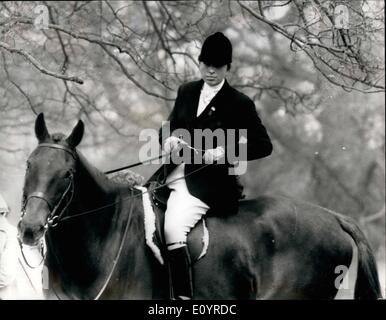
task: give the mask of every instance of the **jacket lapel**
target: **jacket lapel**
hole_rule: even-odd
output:
[[[201,90],[204,83],[205,82],[201,79],[202,80],[197,81],[193,88],[192,87],[191,98],[189,102],[190,106],[189,107],[190,110],[189,115],[189,120],[197,118],[196,117],[200,96]]]
[[[201,119],[212,115],[220,107],[224,104],[224,101],[229,85],[226,79],[224,83],[220,90],[208,104],[203,111],[197,118],[197,119]],[[199,99],[200,94],[199,93],[198,99],[195,110],[195,114],[193,115],[196,117],[198,107]]]

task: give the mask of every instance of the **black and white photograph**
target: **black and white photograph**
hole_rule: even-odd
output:
[[[241,318],[239,302],[263,300],[384,300],[386,296],[385,151],[385,5],[383,0],[294,0],[266,1],[208,0],[178,1],[4,1],[0,3],[0,300],[108,300],[148,301],[140,308],[145,319],[210,319]]]

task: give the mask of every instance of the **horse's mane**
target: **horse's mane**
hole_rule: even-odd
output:
[[[129,170],[125,172],[118,172],[108,176],[102,172],[94,166],[84,157],[82,153],[76,150],[79,160],[87,171],[89,172],[98,184],[109,185],[113,187],[125,187],[130,188],[141,185],[143,181],[143,177]]]
[[[83,166],[91,175],[98,184],[106,186],[117,187],[126,187],[130,188],[142,185],[144,178],[141,176],[127,169],[125,172],[119,172],[112,174],[108,176],[92,165],[80,151],[77,149],[73,151],[75,151],[78,156],[79,160]],[[54,143],[59,143],[64,144],[69,147],[65,140],[66,136],[61,133],[55,133],[50,136]]]
[[[115,172],[117,173],[112,173],[109,177],[110,180],[117,183],[122,184],[127,184],[132,187],[133,186],[142,186],[144,179],[144,177],[130,170],[124,170],[126,171]]]

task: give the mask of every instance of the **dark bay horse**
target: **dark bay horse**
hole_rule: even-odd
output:
[[[138,190],[111,181],[103,174],[89,164],[76,148],[83,136],[84,126],[80,120],[68,137],[61,134],[49,134],[42,113],[35,122],[35,132],[39,143],[28,159],[23,196],[23,216],[18,226],[20,239],[26,244],[35,245],[44,235],[47,246],[45,264],[50,272],[46,298],[73,299],[168,299],[166,267],[160,265],[145,244],[142,197]],[[381,299],[380,286],[374,256],[366,239],[356,224],[346,217],[317,206],[278,196],[264,196],[241,202],[239,214],[223,218],[212,217],[207,219],[210,241],[207,255],[193,265],[194,299],[333,299],[337,292],[337,267],[350,266],[353,250],[353,242],[357,246],[358,264],[355,292],[355,299]],[[199,231],[194,229],[190,238],[198,235]]]

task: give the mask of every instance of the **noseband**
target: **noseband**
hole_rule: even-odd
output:
[[[46,202],[50,211],[50,215],[47,219],[47,224],[46,222],[45,228],[49,227],[53,227],[57,226],[64,214],[68,207],[72,201],[74,194],[74,173],[72,170],[70,173],[70,181],[68,185],[62,195],[59,201],[54,205],[48,200],[48,198],[44,192],[37,191],[32,193],[24,199],[22,206],[22,218],[25,214],[25,210],[28,202],[31,198],[37,198],[41,199]],[[38,149],[44,147],[58,149],[62,150],[68,153],[76,160],[77,156],[75,152],[69,148],[58,144],[48,143],[42,143],[38,145]],[[70,194],[70,198],[68,202],[64,206],[62,210],[57,214],[55,213],[61,205],[68,194]]]

